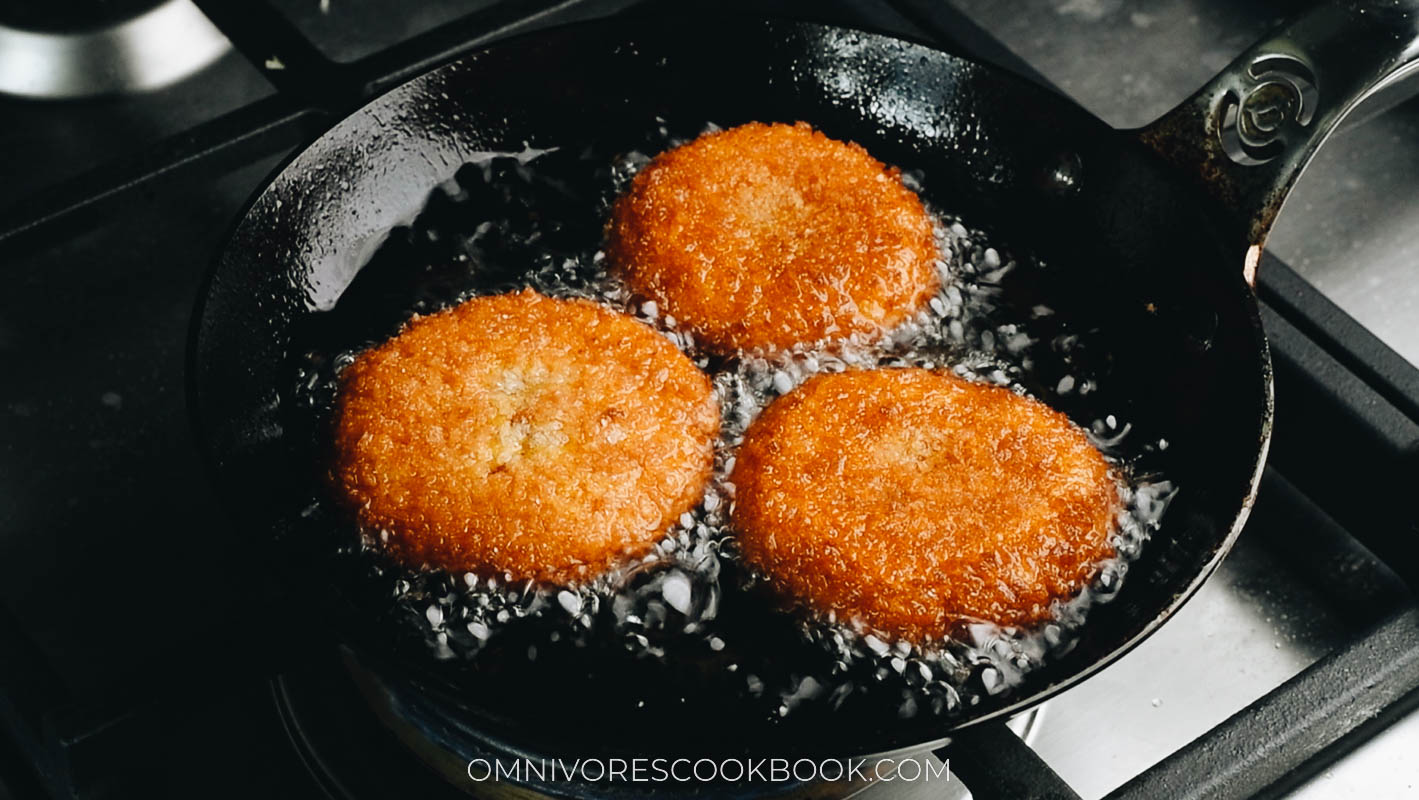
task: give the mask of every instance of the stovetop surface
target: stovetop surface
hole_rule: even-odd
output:
[[[399,3],[388,0],[272,0],[272,5],[298,28],[326,57],[339,62],[352,62],[459,18],[500,4],[498,0],[442,0],[432,3]]]
[[[16,644],[0,661],[0,698],[13,717],[66,742],[91,796],[192,796],[321,796],[308,764],[294,749],[267,678],[284,665],[269,643],[300,639],[300,609],[281,604],[250,532],[238,529],[216,508],[187,424],[183,369],[192,306],[208,262],[244,202],[286,154],[278,148],[221,176],[141,190],[104,217],[4,256],[8,287],[0,295],[0,476],[0,642]],[[1263,265],[1265,318],[1278,360],[1278,421],[1274,457],[1252,520],[1236,549],[1194,600],[1153,638],[1110,669],[1050,703],[1034,747],[1083,797],[1101,796],[1296,674],[1371,623],[1414,602],[1402,580],[1364,545],[1397,564],[1386,532],[1413,516],[1380,488],[1359,499],[1354,486],[1412,468],[1419,448],[1419,376],[1296,278],[1303,275],[1409,359],[1419,361],[1417,282],[1402,273],[1416,240],[1409,218],[1419,213],[1419,104],[1407,103],[1346,132],[1328,146],[1282,215],[1271,249],[1286,262]],[[1295,5],[1282,2],[1039,0],[1007,4],[960,0],[955,5],[1059,87],[1115,126],[1140,125],[1181,99]],[[272,96],[272,83],[236,55],[164,93],[69,107],[29,104],[0,131],[0,211],[112,154],[130,152],[202,120]],[[393,1],[272,2],[334,62],[353,61],[487,3],[470,0],[428,4],[415,16]],[[929,3],[820,3],[810,14],[932,38],[953,16]],[[1318,796],[1382,776],[1400,788],[1415,784],[1419,769],[1383,749],[1384,738],[1298,790]],[[68,768],[0,740],[0,800],[43,792],[26,761],[48,774]],[[1418,723],[1410,717],[1386,734],[1411,748]],[[1330,462],[1353,456],[1372,460],[1333,480]],[[1349,415],[1328,432],[1306,428],[1335,409]],[[368,19],[390,21],[376,33]]]
[[[1233,3],[1202,0],[1171,2],[1136,0],[1020,0],[1006,4],[983,0],[953,0],[953,4],[1088,110],[1116,127],[1141,127],[1177,104],[1268,30],[1311,3],[1300,0],[1268,0]],[[1363,105],[1353,117],[1357,121],[1323,147],[1287,201],[1267,248],[1411,362],[1419,365],[1419,220],[1419,102],[1411,100],[1374,117]]]
[[[232,51],[192,77],[168,87],[134,95],[106,97],[83,101],[40,100],[0,95],[0,176],[0,215],[9,212],[41,192],[114,159],[132,154],[192,127],[271,95],[274,91],[258,69]]]

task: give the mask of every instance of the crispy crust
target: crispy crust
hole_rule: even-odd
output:
[[[475,298],[449,310],[413,320],[398,336],[363,354],[342,374],[334,442],[334,485],[365,530],[382,537],[388,553],[402,564],[561,582],[587,578],[622,556],[644,554],[678,516],[698,503],[710,473],[719,415],[708,378],[667,340],[644,325],[591,302],[552,300],[528,290],[517,294]]]
[[[1063,414],[1007,390],[921,369],[880,369],[819,376],[771,404],[747,432],[732,477],[737,493],[732,517],[746,558],[789,596],[844,620],[856,618],[875,629],[917,640],[947,635],[954,622],[977,620],[1024,626],[1047,619],[1051,602],[1077,593],[1113,551],[1109,539],[1118,502],[1117,482],[1104,458]]]
[[[687,325],[703,343],[718,351],[781,348],[895,326],[926,303],[939,286],[932,222],[916,195],[902,184],[896,170],[872,158],[861,146],[831,139],[802,122],[794,125],[752,123],[705,136],[653,159],[616,203],[608,230],[608,256],[632,288]]]

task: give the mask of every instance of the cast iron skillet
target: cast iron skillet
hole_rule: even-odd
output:
[[[908,42],[855,31],[791,22],[646,19],[569,27],[498,44],[408,82],[340,123],[288,163],[255,198],[219,258],[196,316],[191,365],[194,412],[217,488],[248,525],[244,547],[268,548],[292,577],[293,609],[350,646],[371,669],[414,685],[422,696],[451,704],[492,738],[544,752],[770,752],[841,757],[939,742],[954,728],[1024,709],[1104,667],[1160,626],[1205,580],[1236,539],[1252,502],[1267,449],[1272,419],[1271,370],[1252,285],[1261,245],[1286,192],[1318,146],[1357,101],[1416,63],[1416,2],[1324,5],[1255,46],[1182,106],[1141,131],[1115,131],[1063,99],[996,70]],[[1141,437],[1171,442],[1147,461],[1181,490],[1114,600],[1092,610],[1076,646],[1008,693],[992,695],[948,721],[923,715],[907,720],[862,705],[773,721],[725,703],[691,666],[661,671],[592,653],[470,675],[441,669],[368,617],[359,595],[321,568],[318,548],[302,547],[303,513],[318,490],[319,437],[292,420],[293,362],[317,340],[328,343],[343,293],[393,228],[412,219],[438,185],[477,152],[582,147],[636,148],[660,121],[693,132],[705,123],[807,120],[833,137],[859,142],[881,160],[924,173],[927,198],[1049,266],[1005,286],[1010,302],[1049,305],[1063,327],[1104,343],[1087,357],[1107,392],[1060,395],[1047,365],[1034,383],[1039,395],[1083,423],[1111,413],[1134,422]],[[571,691],[552,686],[558,668],[571,674]],[[762,637],[771,649],[776,630],[767,622]]]

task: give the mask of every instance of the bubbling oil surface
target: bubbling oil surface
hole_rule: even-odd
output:
[[[670,313],[633,295],[607,270],[600,228],[614,199],[654,152],[682,143],[662,123],[639,149],[614,154],[594,147],[482,154],[434,192],[424,213],[378,252],[334,311],[361,322],[337,336],[316,335],[297,370],[297,404],[318,436],[329,429],[340,370],[414,314],[429,313],[475,296],[530,288],[552,297],[593,299],[655,328],[711,376],[722,419],[711,481],[698,508],[682,516],[649,553],[577,586],[549,586],[492,576],[403,569],[381,560],[379,531],[352,534],[347,524],[331,548],[366,592],[383,597],[387,614],[408,646],[423,647],[436,660],[477,668],[492,644],[518,631],[519,654],[534,662],[542,651],[563,647],[612,646],[639,660],[703,659],[763,715],[779,719],[813,705],[836,708],[855,695],[870,694],[894,705],[896,717],[951,716],[1015,687],[1034,669],[1071,648],[1091,606],[1112,599],[1176,490],[1167,479],[1135,469],[1138,453],[1167,447],[1166,440],[1140,441],[1130,421],[1113,414],[1078,422],[1121,475],[1113,557],[1098,566],[1097,577],[1074,598],[1056,604],[1052,620],[1030,631],[965,620],[948,640],[917,643],[893,639],[862,624],[805,609],[771,608],[772,587],[740,561],[729,520],[735,491],[729,479],[744,432],[766,405],[815,375],[859,368],[915,366],[952,372],[970,380],[1004,386],[1022,395],[1039,395],[1037,364],[1048,360],[1061,375],[1049,388],[1058,397],[1096,393],[1102,378],[1085,367],[1071,371],[1074,353],[1089,346],[1090,332],[1060,327],[1053,308],[1036,304],[1023,313],[1002,301],[1006,276],[1046,265],[992,242],[989,235],[943,209],[927,207],[936,221],[941,288],[918,314],[888,333],[726,358],[704,351]],[[795,664],[766,666],[738,641],[742,631],[720,613],[727,600],[760,597],[766,614],[789,615]],[[339,521],[332,499],[318,494],[308,514]],[[904,173],[906,185],[922,193],[926,180],[920,173]]]

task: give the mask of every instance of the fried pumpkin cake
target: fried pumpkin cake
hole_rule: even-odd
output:
[[[552,299],[530,291],[475,298],[439,313],[414,319],[394,338],[358,356],[341,374],[335,422],[333,483],[362,528],[400,564],[565,583],[590,577],[622,557],[644,554],[678,517],[698,503],[710,473],[720,414],[708,378],[669,341],[643,324],[590,301]]]
[[[736,490],[732,519],[746,560],[785,595],[821,613],[913,640],[942,639],[955,623],[977,621],[1024,626],[1048,619],[1052,601],[1067,599],[1083,588],[1113,551],[1110,538],[1119,501],[1118,484],[1106,459],[1064,414],[1007,390],[924,369],[903,368],[854,371],[817,376],[772,403],[748,429],[731,477]]]
[[[707,135],[653,158],[614,205],[607,233],[609,259],[634,292],[649,299],[692,331],[701,343],[718,352],[779,349],[893,327],[922,307],[940,285],[932,220],[914,192],[904,186],[897,171],[872,158],[862,147],[830,138],[806,125],[752,123]]]

